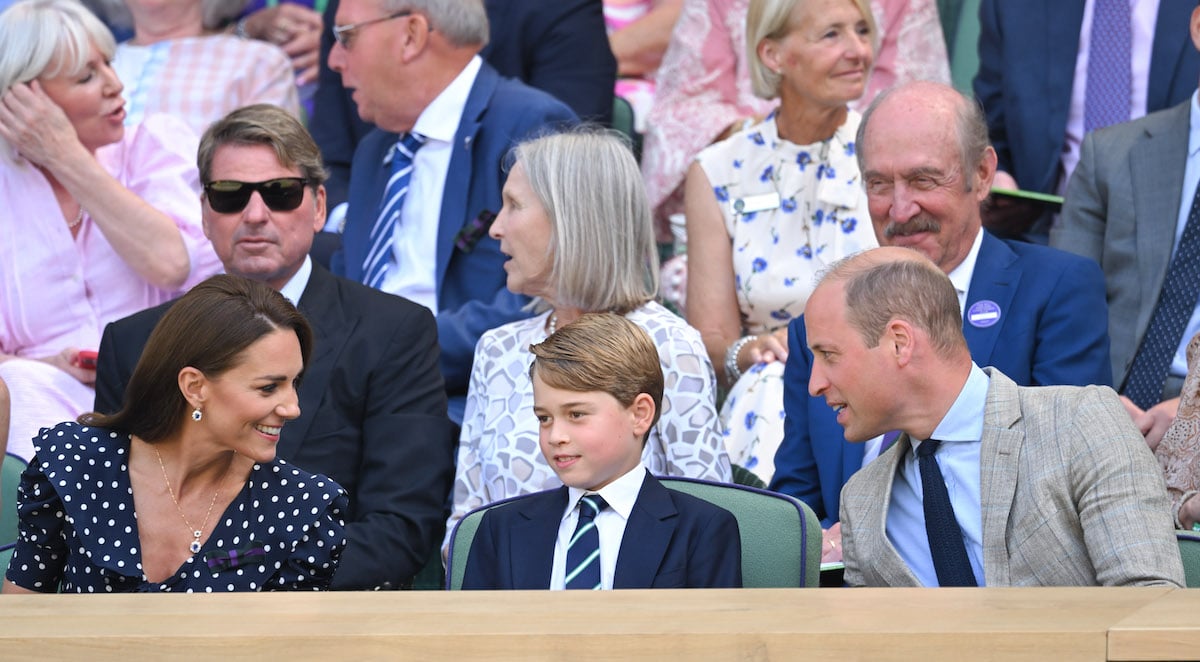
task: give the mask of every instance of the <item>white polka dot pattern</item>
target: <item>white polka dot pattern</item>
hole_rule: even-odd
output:
[[[302,471],[281,460],[254,466],[250,479],[223,514],[200,552],[187,560],[176,573],[163,582],[147,582],[143,576],[132,489],[125,460],[130,444],[129,435],[67,422],[43,431],[35,444],[38,452],[23,475],[18,491],[19,537],[6,577],[19,586],[42,592],[105,592],[315,590],[327,588],[345,543],[344,522],[348,501],[344,491],[330,479]]]

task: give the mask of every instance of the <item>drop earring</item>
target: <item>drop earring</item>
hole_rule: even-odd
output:
[[[199,408],[195,408],[191,415],[192,420],[197,422],[201,421],[203,417],[203,413]]]

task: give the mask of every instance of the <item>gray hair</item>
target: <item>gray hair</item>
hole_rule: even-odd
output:
[[[202,15],[202,27],[206,30],[215,30],[226,26],[239,16],[248,4],[248,0],[197,0],[201,3]],[[131,29],[135,28],[132,14],[124,0],[83,0],[85,4],[110,24],[118,28]]]
[[[750,0],[746,18],[746,46],[752,89],[755,95],[764,99],[773,99],[779,96],[779,87],[783,76],[771,70],[758,58],[758,46],[764,39],[781,40],[796,27],[789,22],[795,7],[806,0]],[[869,27],[874,49],[878,49],[878,30],[876,22],[867,0],[851,0],[859,10]]]
[[[658,290],[658,257],[650,209],[640,170],[627,143],[618,133],[585,127],[538,138],[517,145],[513,152],[551,223],[552,281],[558,303],[590,312],[610,311],[624,314],[655,298]],[[537,310],[549,308],[545,301],[534,303]]]
[[[105,57],[111,59],[115,52],[115,41],[107,27],[77,0],[23,0],[14,4],[0,14],[0,94],[15,85],[31,81],[41,76],[52,77],[63,75],[73,76],[82,73],[90,56],[93,42]]]
[[[212,182],[212,164],[216,151],[223,145],[262,145],[272,148],[282,166],[299,169],[309,185],[314,191],[326,180],[327,174],[323,166],[320,152],[312,137],[298,119],[289,112],[272,104],[255,104],[237,109],[210,125],[202,136],[197,153],[197,164],[202,183]]]
[[[483,48],[489,42],[489,25],[486,11],[482,0],[383,0],[382,6],[386,13],[407,10],[424,15],[429,21],[431,28],[440,32],[455,48],[474,47]]]
[[[951,86],[929,81],[918,81],[891,87],[879,93],[864,112],[856,135],[857,159],[860,171],[865,171],[866,153],[865,135],[871,119],[876,110],[891,96],[899,90],[903,90],[912,85],[935,86],[950,94],[954,100],[954,118],[958,151],[966,190],[971,191],[974,187],[972,174],[983,160],[988,149],[991,145],[988,133],[987,121],[982,107],[977,100],[966,96]]]

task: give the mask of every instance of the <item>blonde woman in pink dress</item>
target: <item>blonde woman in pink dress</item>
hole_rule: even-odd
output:
[[[216,271],[220,266],[200,227],[198,178],[193,163],[197,140],[183,124],[166,117],[150,118],[146,123],[126,130],[122,85],[109,65],[115,47],[111,33],[76,0],[24,0],[0,14],[0,201],[0,356],[0,377],[6,384],[11,399],[8,450],[27,459],[32,453],[32,439],[41,427],[74,418],[92,408],[94,371],[84,350],[96,350],[106,323],[165,301]]]
[[[705,146],[740,129],[745,121],[760,121],[775,105],[775,101],[755,97],[750,85],[749,56],[745,41],[748,0],[686,0],[657,75],[658,85],[645,136],[642,167],[661,242],[671,240],[666,221],[671,214],[682,212],[682,183],[692,159]],[[921,79],[950,83],[948,60],[935,0],[871,0],[870,5],[879,31],[874,66],[863,96],[850,104],[852,109],[863,110],[879,91],[898,83]]]

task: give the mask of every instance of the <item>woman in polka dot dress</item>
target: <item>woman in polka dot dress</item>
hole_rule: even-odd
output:
[[[3,586],[4,592],[81,592],[314,590],[328,587],[345,542],[343,518],[348,505],[346,493],[329,478],[304,472],[274,457],[281,427],[300,414],[295,386],[312,348],[312,333],[306,321],[282,295],[263,284],[232,276],[215,276],[179,299],[156,327],[131,378],[123,409],[112,417],[93,414],[43,430],[35,442],[37,453],[21,480],[18,501],[21,531]]]

